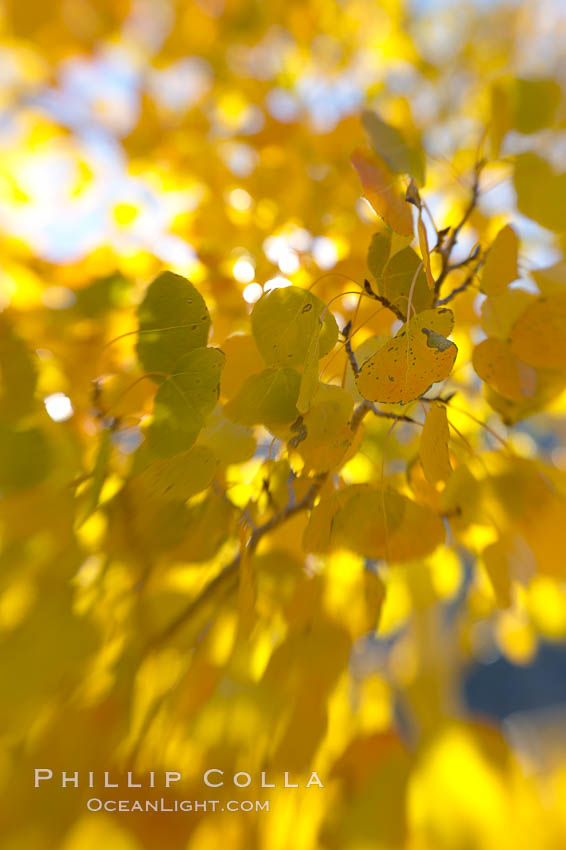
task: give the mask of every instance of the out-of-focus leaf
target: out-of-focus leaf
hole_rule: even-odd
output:
[[[442,520],[429,509],[417,504],[401,494],[389,489],[382,490],[366,485],[351,487],[349,497],[347,491],[341,499],[342,505],[336,512],[332,524],[331,545],[343,546],[366,557],[385,559],[392,562],[415,559],[429,554],[444,541],[445,532]]]
[[[484,293],[491,296],[501,295],[506,289],[509,283],[513,282],[518,276],[518,239],[512,227],[508,225],[500,231],[489,250],[482,274],[481,288]]]
[[[439,482],[445,482],[451,474],[451,468],[448,445],[450,437],[447,416],[446,407],[438,402],[429,406],[421,435],[419,452],[424,472],[427,479],[431,484],[435,485]]]
[[[24,341],[16,335],[8,321],[4,316],[0,316],[0,368],[1,390],[0,402],[2,418],[14,420],[26,415],[32,410],[34,403],[34,397],[37,381],[37,371],[35,361]]]
[[[51,452],[48,440],[44,431],[39,428],[19,428],[0,422],[0,490],[17,490],[29,488],[40,482],[47,474],[51,466]]]
[[[149,495],[154,498],[185,501],[192,496],[208,487],[216,471],[217,461],[212,451],[204,445],[195,445],[185,452],[177,453],[174,457],[153,461],[142,471],[136,477],[135,481],[146,490]]]
[[[254,455],[256,447],[256,441],[252,429],[234,422],[225,417],[223,409],[219,405],[207,419],[205,425],[198,438],[197,445],[207,446],[213,453],[218,462],[222,466],[244,462]]]
[[[386,123],[373,111],[365,110],[362,114],[362,123],[375,153],[382,157],[393,172],[411,175],[421,186],[424,182],[425,165],[423,151],[409,146],[400,131],[394,127]]]
[[[76,290],[73,311],[89,318],[97,318],[108,311],[126,306],[133,284],[121,274],[116,273],[95,280],[87,286]]]
[[[515,127],[520,133],[530,134],[549,127],[553,122],[562,97],[562,91],[558,81],[550,79],[519,79],[515,80]]]
[[[528,306],[515,323],[511,331],[510,339],[512,352],[524,362],[534,367],[562,369],[566,367],[566,291],[550,296],[542,296]]]
[[[514,355],[509,344],[502,340],[494,338],[484,339],[473,351],[473,366],[479,377],[504,396],[515,401],[522,401],[533,396],[536,390],[537,382],[537,376],[533,367],[522,362]]]
[[[319,390],[314,397],[310,408],[303,418],[303,423],[306,430],[306,436],[298,445],[298,450],[305,462],[305,468],[321,472],[330,469],[341,461],[350,445],[354,436],[349,424],[352,412],[353,402],[351,395],[340,387],[320,384]]]
[[[381,158],[376,155],[370,158],[363,151],[359,150],[352,155],[352,162],[358,173],[362,186],[362,192],[376,212],[393,230],[402,235],[409,236],[413,235],[413,223],[410,205],[403,198],[398,186],[398,181],[395,175]]]
[[[171,272],[164,272],[151,283],[138,310],[139,324],[139,335],[136,349],[140,362],[146,371],[172,373],[181,357],[192,350],[206,345],[210,323],[210,317],[204,300],[196,288],[185,278]]]
[[[325,308],[325,304],[316,296],[307,290],[292,286],[274,289],[263,296],[255,305],[252,316],[252,330],[259,350],[267,365],[287,367],[303,366],[314,336],[318,336],[318,354],[321,358],[334,347],[338,336],[338,329],[332,313]]]
[[[566,172],[556,174],[550,164],[536,154],[529,152],[517,156],[515,163],[514,184],[517,195],[517,206],[520,212],[546,228],[559,232],[563,231],[566,218]]]

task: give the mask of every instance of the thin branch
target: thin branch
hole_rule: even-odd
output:
[[[164,630],[152,638],[146,649],[145,654],[157,648],[174,636],[185,624],[196,618],[209,603],[219,603],[237,587],[239,570],[242,554],[241,550],[216,576],[195,599],[190,602]],[[288,505],[274,514],[268,521],[253,530],[245,551],[251,555],[256,549],[263,537],[275,528],[279,527],[297,514],[312,508],[317,495],[327,477],[326,473],[316,478],[304,497],[300,501]]]
[[[381,410],[368,400],[364,400],[354,411],[351,421],[351,427],[355,432],[367,414],[371,411],[375,416],[391,420],[408,422],[414,424],[419,424],[416,420],[407,415],[384,411]]]
[[[442,254],[442,267],[435,284],[435,298],[438,299],[440,289],[446,278],[453,269],[450,263],[450,259],[453,249],[457,242],[459,234],[476,207],[478,202],[480,189],[480,176],[485,163],[482,159],[476,163],[474,171],[474,177],[471,195],[469,202],[458,224],[453,228],[449,236],[441,244],[437,250]]]
[[[360,370],[357,360],[352,348],[350,340],[350,333],[352,325],[350,320],[344,327],[341,332],[344,339],[344,344],[354,375],[357,376]]]
[[[372,289],[370,282],[366,279],[364,279],[364,289],[365,293],[391,311],[398,319],[404,323],[406,321],[406,317],[397,305],[396,305],[384,296],[377,293]]]
[[[458,295],[466,290],[473,282],[480,267],[483,263],[479,263],[469,274],[461,285],[457,287],[449,293],[449,295],[442,299],[436,301],[436,306],[443,306],[450,302]]]

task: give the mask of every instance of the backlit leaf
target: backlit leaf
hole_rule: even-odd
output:
[[[333,545],[342,546],[367,557],[386,559],[393,562],[413,559],[425,556],[443,542],[445,534],[442,520],[429,509],[419,505],[393,490],[381,490],[367,486],[352,488],[351,495],[336,512],[333,520],[331,538]]]
[[[551,368],[566,368],[566,291],[546,297],[542,296],[528,306],[515,323],[511,331],[510,339],[512,352],[524,362],[534,367]]]
[[[159,387],[155,395],[153,419],[148,430],[148,438],[150,446],[155,453],[162,456],[168,456],[185,450],[193,444],[205,422],[205,418],[216,406],[219,394],[220,376],[225,356],[220,350],[212,348],[197,348],[182,356],[176,363],[173,372]]]
[[[257,346],[267,365],[274,366],[292,367],[303,365],[314,337],[318,336],[318,356],[322,357],[334,347],[338,336],[338,329],[334,317],[321,300],[309,291],[295,286],[275,289],[264,295],[255,305],[252,316],[252,329]]]
[[[519,79],[515,80],[515,128],[521,133],[534,133],[547,127],[553,123],[559,103],[562,97],[562,91],[559,83],[551,79]]]
[[[513,282],[518,276],[518,239],[512,227],[508,225],[500,231],[489,250],[482,274],[481,289],[486,295],[501,295],[506,289],[509,283]]]
[[[409,146],[398,129],[386,123],[373,111],[365,110],[362,114],[362,123],[375,153],[383,158],[391,170],[397,173],[409,174],[415,178],[420,185],[424,184],[424,159],[421,152]]]
[[[393,230],[402,235],[409,236],[413,234],[413,223],[410,205],[405,202],[399,189],[397,179],[387,166],[385,162],[376,155],[370,158],[363,151],[359,150],[352,155],[352,162],[358,173],[362,186],[362,192],[376,212]]]
[[[522,362],[516,357],[508,343],[502,340],[494,338],[484,339],[473,351],[473,366],[479,377],[504,396],[515,401],[521,401],[534,395],[537,384],[537,376],[533,367]]]
[[[237,395],[225,406],[224,411],[227,417],[238,423],[249,426],[258,424],[271,425],[281,425],[290,423],[298,417],[297,403],[300,387],[301,377],[296,370],[287,368],[271,368],[248,378]]]
[[[181,356],[195,349],[206,345],[210,323],[210,317],[204,300],[195,287],[185,278],[171,272],[164,272],[151,283],[138,310],[139,324],[139,335],[136,349],[140,362],[146,371],[172,373]]]
[[[449,309],[424,310],[411,319],[398,333],[395,337],[386,343],[368,360],[362,365],[355,382],[362,396],[372,401],[406,403],[418,397],[428,390],[433,383],[443,380],[450,374],[457,352],[456,346],[446,338],[453,326],[453,314]]]
[[[451,472],[451,468],[448,445],[450,436],[447,416],[446,407],[439,403],[431,404],[426,415],[423,429],[421,435],[419,452],[425,476],[430,483],[435,485],[439,482],[446,482]]]
[[[411,306],[417,312],[428,309],[432,306],[433,296],[428,284],[423,263],[414,250],[410,247],[406,247],[391,258],[384,269],[380,293],[397,306],[407,316],[409,301],[411,295]]]

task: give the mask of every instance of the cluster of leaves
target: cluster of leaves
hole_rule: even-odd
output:
[[[548,850],[565,846],[564,762],[549,725],[513,728],[512,738],[470,717],[461,703],[462,669],[502,654],[516,666],[533,660],[540,642],[566,639],[565,575],[560,533],[566,518],[565,420],[566,350],[565,175],[556,171],[566,118],[564,70],[553,58],[538,10],[500,8],[436,21],[451,30],[454,58],[436,47],[427,20],[398,3],[269,2],[123,3],[46,4],[6,2],[2,48],[7,68],[1,178],[4,263],[0,286],[0,509],[1,515],[0,662],[6,688],[0,711],[6,845],[10,850],[203,850],[223,842],[232,849]],[[221,800],[267,796],[271,813],[87,815],[83,802],[93,792],[64,793],[54,784],[34,793],[29,777],[36,766],[98,774],[182,770],[186,799],[203,799],[203,770],[267,772],[277,789],[218,788]],[[533,73],[521,65],[525,41],[547,64]],[[76,175],[65,196],[48,181],[66,169]],[[537,773],[524,773],[525,741],[535,740]],[[311,769],[319,771],[325,790],[303,788]],[[351,109],[339,97],[354,82],[360,89]],[[285,770],[300,780],[296,792],[279,785]]]

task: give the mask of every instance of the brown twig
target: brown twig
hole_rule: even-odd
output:
[[[459,264],[452,266],[450,263],[450,258],[453,250],[457,242],[460,232],[472,214],[478,203],[480,188],[480,179],[481,173],[485,164],[483,160],[479,160],[475,165],[471,196],[470,200],[460,220],[447,237],[441,242],[437,248],[442,257],[442,265],[440,273],[435,283],[435,303],[437,302],[441,287],[447,277],[454,268],[458,268]],[[464,264],[474,259],[473,252]]]
[[[364,279],[364,289],[365,293],[391,311],[400,321],[404,322],[406,321],[406,317],[397,305],[396,305],[384,296],[377,293],[372,289],[370,282],[366,279]]]

